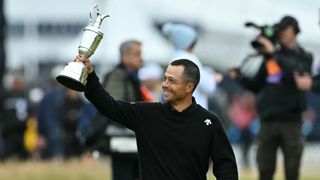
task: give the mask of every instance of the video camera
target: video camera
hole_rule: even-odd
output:
[[[277,24],[273,25],[270,26],[270,25],[259,26],[252,22],[246,22],[245,25],[245,27],[252,27],[257,29],[261,31],[260,32],[259,36],[263,36],[270,40],[273,44],[275,44],[277,40],[277,36],[278,30]],[[255,49],[258,49],[256,50],[263,48],[263,45],[256,40],[258,39],[256,39],[251,42],[251,46]]]

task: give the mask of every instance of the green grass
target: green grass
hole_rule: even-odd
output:
[[[100,180],[102,179],[107,180],[111,180],[110,167],[110,162],[107,158],[96,161],[91,159],[75,159],[67,161],[58,160],[50,161],[34,161],[36,160],[22,162],[20,161],[12,160],[4,163],[0,163],[0,180]],[[304,170],[300,173],[302,174],[300,180],[320,180],[320,171],[316,170]],[[240,171],[240,180],[257,180],[257,174],[256,169],[252,169],[248,170]],[[281,169],[276,172],[276,176],[275,180],[285,180]],[[208,180],[215,180],[215,179],[210,172],[208,175]]]
[[[258,174],[256,169],[252,168],[252,169],[243,170],[239,172],[240,177],[238,178],[241,180],[257,180],[258,178]],[[301,175],[300,180],[319,180],[320,178],[320,172],[316,170],[305,170],[301,172]],[[285,178],[282,169],[277,169],[274,180],[285,180]],[[210,174],[207,175],[208,180],[217,180]]]
[[[0,165],[0,180],[95,180],[108,179],[108,175],[110,172],[106,161],[102,162],[98,161],[80,160],[73,160],[67,161],[55,160],[53,161],[28,161],[24,162],[12,161],[7,162]]]

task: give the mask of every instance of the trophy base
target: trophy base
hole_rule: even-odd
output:
[[[56,77],[56,79],[59,83],[68,88],[73,90],[81,92],[85,91],[85,85],[80,82],[79,81],[74,79],[67,76],[61,75],[60,75]]]
[[[85,91],[86,81],[88,74],[87,75],[87,70],[84,64],[80,62],[69,62],[65,67],[63,70],[56,78],[57,81],[64,86],[70,89],[81,92]]]

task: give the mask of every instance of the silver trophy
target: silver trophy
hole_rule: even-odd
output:
[[[102,22],[105,18],[110,16],[108,15],[101,15],[98,8],[98,4],[94,4],[90,10],[90,23],[84,30],[83,36],[78,49],[79,56],[84,56],[88,58],[92,56],[97,48],[100,42],[103,37],[103,34],[100,28]],[[87,81],[88,72],[86,66],[81,62],[69,62],[64,68],[62,72],[56,77],[57,81],[66,87],[81,92],[85,90],[85,86]],[[92,18],[92,14],[95,9],[96,11],[96,18],[94,21]]]

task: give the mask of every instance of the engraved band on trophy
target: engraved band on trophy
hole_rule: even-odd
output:
[[[98,8],[98,4],[94,4],[90,10],[90,23],[84,30],[83,34],[82,39],[78,48],[78,52],[80,56],[84,56],[88,58],[92,56],[97,48],[100,42],[103,37],[103,34],[100,28],[102,22],[105,18],[110,16],[108,15],[101,15]],[[85,90],[85,86],[87,81],[88,72],[86,66],[81,62],[69,62],[62,71],[56,78],[57,81],[66,87],[81,92]],[[94,9],[96,9],[97,16],[95,20],[92,19],[92,14]]]

